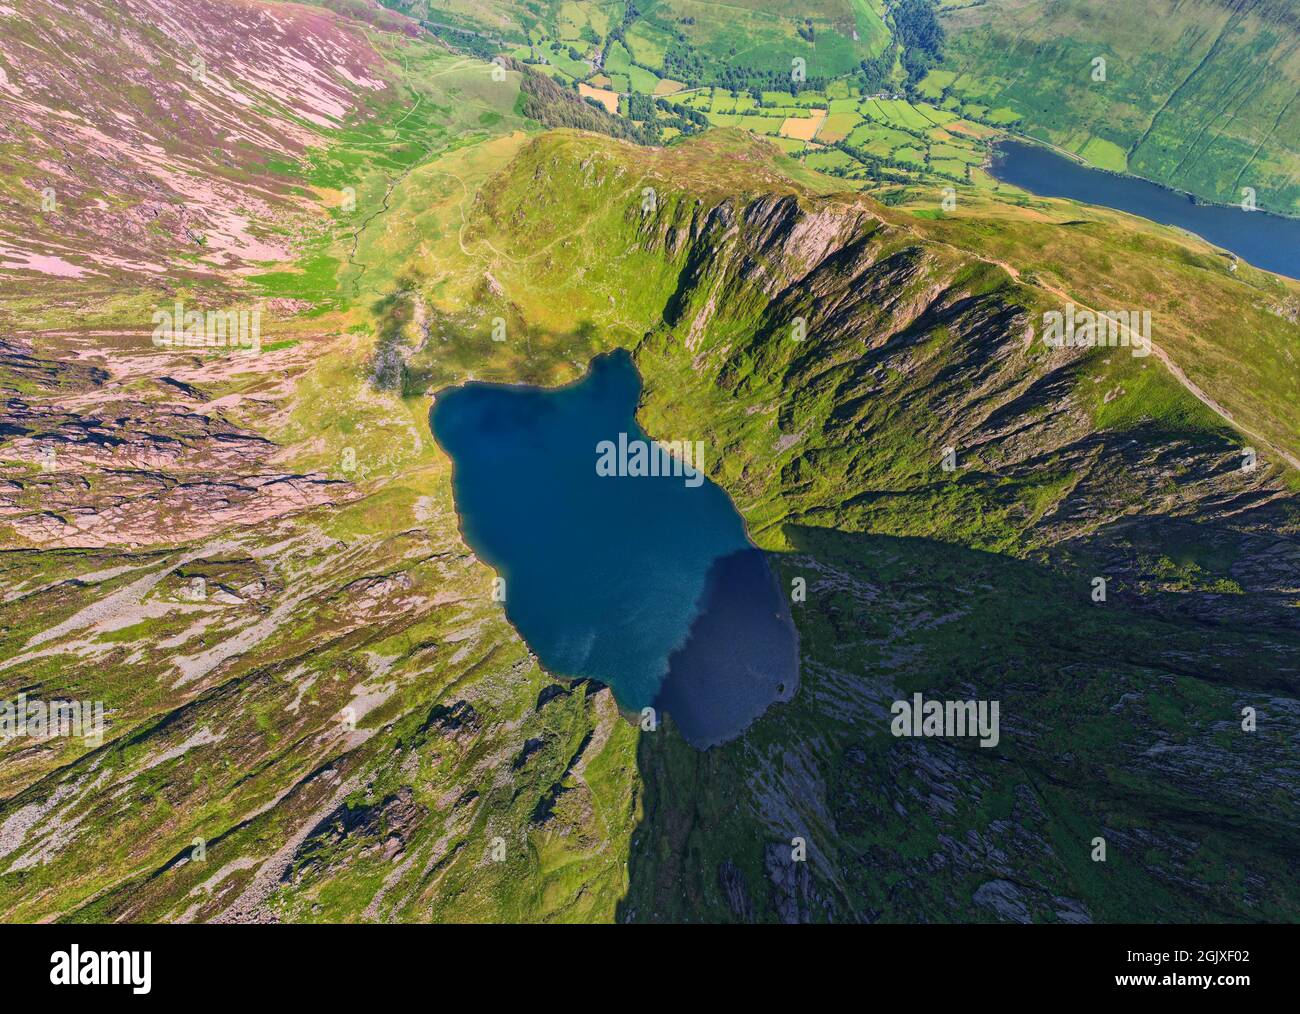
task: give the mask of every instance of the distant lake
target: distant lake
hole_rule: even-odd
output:
[[[1042,146],[1004,140],[996,145],[991,170],[993,177],[1041,196],[1067,198],[1128,212],[1162,224],[1181,227],[1237,255],[1254,266],[1300,279],[1300,220],[1254,211],[1195,203],[1189,196],[1132,176],[1113,173],[1085,166]],[[1256,200],[1266,204],[1268,194],[1260,193]]]
[[[610,686],[621,706],[635,712],[650,704],[670,714],[689,743],[701,748],[735,737],[774,701],[790,699],[797,685],[799,648],[787,601],[763,553],[750,544],[741,517],[725,492],[700,473],[671,475],[597,474],[598,444],[648,440],[634,419],[642,382],[630,356],[621,350],[594,358],[584,379],[559,389],[474,383],[440,392],[430,415],[433,435],[454,461],[454,496],[467,543],[505,582],[505,613],[548,671],[567,678],[592,678]],[[696,440],[696,434],[663,434],[665,440]]]

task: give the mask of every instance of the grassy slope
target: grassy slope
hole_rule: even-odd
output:
[[[634,738],[612,713],[607,694],[580,688],[538,706],[539,692],[554,681],[540,672],[490,596],[490,574],[461,546],[451,505],[448,466],[426,435],[427,400],[373,391],[368,370],[384,300],[396,282],[384,254],[386,241],[436,242],[440,229],[419,213],[439,184],[457,220],[469,187],[505,162],[516,130],[517,77],[494,81],[485,65],[371,29],[397,98],[386,111],[341,131],[301,169],[282,169],[328,211],[297,266],[251,279],[253,290],[314,305],[304,317],[276,324],[275,336],[292,347],[215,379],[197,359],[171,365],[174,377],[194,377],[210,411],[280,441],[286,467],[314,468],[355,485],[355,501],[187,543],[184,518],[160,528],[148,549],[4,553],[6,588],[3,685],[7,696],[20,684],[43,696],[101,698],[111,707],[109,739],[96,751],[78,742],[5,746],[3,821],[40,811],[30,836],[6,841],[4,918],[209,918],[360,919],[609,919],[626,888],[625,867],[634,799]],[[235,588],[250,584],[242,603],[189,606],[179,592],[195,573]],[[139,603],[108,611],[102,625],[82,611],[156,571],[164,580]],[[238,644],[239,650],[178,684],[176,661]],[[285,842],[294,842],[264,904],[256,869]],[[128,367],[139,353],[127,339],[115,350],[91,346],[90,357]],[[67,619],[75,622],[30,659],[23,648],[33,635]],[[100,327],[136,328],[131,305],[101,309]],[[497,835],[508,838],[505,863],[480,866]],[[393,840],[401,841],[402,876],[390,878]],[[208,843],[204,862],[186,861],[196,837]],[[346,705],[359,714],[355,734],[339,725]],[[146,374],[128,396],[156,398]],[[544,744],[513,768],[529,738]],[[356,190],[355,213],[340,204],[347,186]],[[416,175],[436,155],[443,171]],[[364,913],[386,878],[385,899]],[[54,395],[24,379],[33,398]],[[356,469],[344,471],[344,451],[355,454]],[[87,772],[104,772],[112,793]]]
[[[1020,129],[1079,154],[1101,167],[1129,171],[1217,202],[1240,203],[1242,186],[1256,189],[1261,207],[1287,214],[1300,214],[1300,110],[1296,100],[1300,69],[1300,33],[1295,6],[1282,0],[1230,4],[1217,0],[1115,4],[1088,0],[1056,0],[1050,3],[996,0],[949,16],[950,53],[943,67],[944,81],[962,101],[1009,109],[1021,117]],[[1107,60],[1106,82],[1091,80],[1093,58]]]
[[[1293,365],[1300,355],[1294,318],[1300,299],[1300,287],[1293,281],[1241,265],[1236,271],[1217,249],[1191,235],[1163,229],[1133,216],[1076,203],[1022,198],[1013,206],[986,195],[963,199],[956,214],[922,218],[916,226],[921,232],[986,258],[1014,265],[1021,276],[1043,285],[1059,310],[1067,298],[1098,309],[1141,308],[1153,312],[1152,341],[1166,350],[1195,383],[1210,394],[1237,421],[1275,448],[1297,457],[1300,450],[1300,420],[1290,408],[1300,396],[1300,380]],[[1112,373],[1131,376],[1143,366],[1117,357]],[[1110,389],[1104,374],[1100,386]]]
[[[5,136],[0,227],[6,249],[56,255],[70,266],[64,276],[14,272],[24,257],[4,257],[0,312],[20,318],[9,325],[25,331],[34,323],[77,327],[88,314],[120,321],[138,313],[147,324],[154,303],[181,296],[201,305],[246,297],[241,275],[313,238],[319,226],[296,164],[308,148],[338,139],[343,121],[378,122],[407,97],[380,86],[387,76],[364,34],[377,24],[396,34],[413,27],[395,15],[348,0],[334,0],[339,10],[364,14],[363,22],[352,22],[304,5],[284,5],[275,10],[280,49],[270,67],[256,67],[257,50],[248,48],[249,25],[267,17],[255,4],[224,12],[217,8],[190,9],[150,1],[131,10],[96,2],[74,12],[56,4],[35,3],[25,17],[6,15],[0,66],[12,83],[20,73],[32,73],[35,87],[11,86],[3,101],[11,131]],[[104,87],[124,67],[134,67],[136,77],[118,89]],[[328,47],[334,62],[311,67],[306,60]],[[53,211],[37,211],[45,187],[56,197]],[[191,73],[201,50],[204,75]],[[373,70],[377,88],[361,85]]]

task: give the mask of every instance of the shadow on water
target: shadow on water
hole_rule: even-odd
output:
[[[794,607],[802,657],[799,690],[758,717],[740,737],[702,752],[690,747],[674,720],[639,738],[637,762],[643,786],[643,816],[632,837],[628,891],[617,910],[618,921],[1181,921],[1246,919],[1300,910],[1300,885],[1289,873],[1299,860],[1300,795],[1285,774],[1300,711],[1300,649],[1293,621],[1274,609],[1251,625],[1241,620],[1265,602],[1222,603],[1223,595],[1136,596],[1118,587],[1104,606],[1091,602],[1089,570],[1064,572],[1041,564],[922,539],[787,526],[792,553],[768,555],[783,590],[798,575],[808,579],[808,600]],[[995,748],[981,748],[976,739],[891,736],[891,706],[917,692],[929,699],[999,701],[1001,739]],[[1246,700],[1277,702],[1271,731],[1232,737]],[[712,642],[691,665],[732,652],[761,655],[761,646]],[[1099,834],[1110,843],[1110,862],[1093,862],[1092,841]],[[685,679],[664,690],[676,700],[693,692]],[[793,862],[793,840],[803,839],[808,861]],[[712,625],[706,610],[697,627],[703,645]],[[696,716],[680,706],[683,726]]]
[[[687,641],[670,656],[668,671],[656,701],[656,708],[669,715],[685,740],[697,749],[709,748],[736,737],[775,702],[789,700],[797,690],[799,663],[798,639],[787,598],[782,592],[763,552],[751,548],[717,559],[710,569]]]
[[[1075,546],[1072,570],[920,539],[787,526],[788,554],[756,551],[726,492],[706,481],[600,474],[592,465],[598,443],[621,434],[641,440],[634,416],[642,387],[630,356],[597,356],[586,379],[557,391],[474,383],[439,395],[431,418],[435,436],[453,457],[455,494],[465,539],[507,579],[506,613],[550,673],[605,682],[628,711],[655,703],[667,716],[636,743],[643,814],[629,844],[628,889],[615,914],[622,921],[815,921],[896,920],[1184,921],[1270,917],[1299,912],[1300,800],[1292,741],[1300,739],[1300,644],[1289,596],[1131,595],[1119,585],[1104,606],[1091,602],[1089,547]],[[997,746],[984,749],[975,738],[891,736],[891,708],[919,692],[929,700],[998,702],[1001,725]],[[1180,535],[1154,520],[1111,533],[1124,561],[1141,540],[1152,559],[1217,546],[1202,562],[1207,580],[1228,581],[1221,562],[1247,556],[1242,531],[1205,522]],[[1242,703],[1254,701],[1271,717],[1251,736],[1232,735]],[[1114,861],[1093,863],[1089,844],[1102,835]],[[788,590],[802,576],[808,600],[790,607]]]

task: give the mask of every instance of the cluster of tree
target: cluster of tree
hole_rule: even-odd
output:
[[[429,22],[422,22],[422,26],[457,51],[484,60],[489,60],[501,51],[502,43],[479,34]]]
[[[675,128],[684,135],[695,133],[707,129],[710,125],[707,115],[700,111],[668,100],[662,97],[655,100],[655,107],[666,115],[660,120],[660,125]]]
[[[664,98],[656,98],[642,93],[632,92],[627,95],[626,119],[619,119],[633,129],[632,133],[617,136],[625,136],[644,144],[656,144],[662,141],[662,130],[666,127],[673,127],[683,134],[691,134],[707,129],[710,125],[707,115],[700,111]],[[585,102],[604,116],[610,116],[602,103],[592,97],[586,97]]]
[[[666,51],[662,76],[685,83],[690,87],[713,86],[736,92],[747,91],[759,97],[763,91],[787,91],[793,96],[803,90],[823,91],[832,79],[824,76],[810,77],[801,82],[792,79],[791,70],[761,70],[718,61],[706,61],[700,52],[677,40]]]
[[[695,126],[706,129],[711,123],[704,112],[672,101],[662,97],[656,100],[656,104],[659,109],[688,121]]]
[[[641,122],[658,139],[662,139],[662,128],[667,127],[675,128],[685,136],[709,128],[709,120],[704,113],[661,97],[657,99],[636,92],[628,94],[628,119]],[[666,114],[662,117],[657,116],[659,112]]]
[[[860,86],[864,95],[871,95],[893,91],[892,72],[895,56],[895,51],[892,46],[879,56],[860,61]]]
[[[945,38],[944,31],[938,20],[934,0],[903,0],[893,11],[895,37],[902,47],[902,61],[908,75],[909,85],[919,82],[934,65],[942,61]]]
[[[629,119],[642,122],[653,122],[655,118],[655,105],[651,96],[634,91],[627,95],[628,108],[627,115]]]
[[[522,114],[549,127],[567,127],[592,131],[648,145],[658,143],[660,133],[655,123],[640,124],[611,114],[594,99],[586,101],[574,90],[565,89],[548,75],[534,71],[517,61],[505,57],[508,65],[521,72]]]
[[[920,171],[948,180],[959,183],[969,182],[969,170],[962,176],[932,169],[930,164],[929,149],[926,149],[923,170],[918,168],[914,162],[895,159],[889,156],[881,157],[842,141],[833,146],[863,165],[868,178],[879,181],[890,182],[914,182],[914,174]],[[851,170],[843,166],[839,172],[832,171],[832,175],[845,176],[850,175]],[[910,175],[905,175],[888,170],[899,170]]]
[[[859,179],[866,179],[876,183],[908,184],[914,182],[911,177],[888,171],[876,165],[861,167],[836,166],[818,170],[824,173],[838,178]]]
[[[610,42],[618,41],[626,45],[625,31],[640,16],[640,12],[636,7],[634,2],[628,2],[621,22],[610,30],[609,37]]]
[[[894,159],[890,156],[879,156],[872,154],[865,150],[851,145],[844,141],[840,141],[836,147],[874,173],[884,169],[916,170],[913,162]],[[873,174],[872,178],[883,178]]]

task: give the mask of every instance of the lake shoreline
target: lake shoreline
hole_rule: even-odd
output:
[[[429,431],[451,464],[452,503],[462,544],[497,575],[504,616],[545,672],[566,684],[588,679],[612,689],[621,714],[632,719],[646,706],[661,706],[660,694],[671,679],[669,712],[687,743],[700,750],[735,739],[772,704],[792,695],[799,682],[799,636],[777,578],[777,562],[749,537],[748,526],[726,490],[702,474],[700,484],[681,483],[679,476],[650,473],[608,474],[595,467],[590,454],[615,433],[656,444],[635,419],[644,385],[630,350],[621,347],[594,355],[582,377],[558,387],[473,380],[439,389],[429,412]],[[751,562],[738,581],[722,562],[735,556]],[[706,645],[691,636],[705,628],[713,633]]]
[[[1052,146],[1006,138],[991,146],[989,173],[998,182],[1040,198],[1070,200],[1085,206],[1100,207],[1179,231],[1196,238],[1232,260],[1231,271],[1239,260],[1257,269],[1293,280],[1300,280],[1300,220],[1261,210],[1249,211],[1239,207],[1197,202],[1191,195],[1133,175],[1095,168],[1076,158],[1065,157]]]
[[[993,140],[989,147],[989,158],[980,166],[991,174],[997,182],[1012,186],[1018,185],[1001,179],[991,172],[996,163],[998,146],[1007,141],[1045,149],[1071,161],[1085,169],[1130,181],[1138,181],[1160,189],[1178,197],[1186,199],[1189,204],[1198,207],[1244,211],[1240,203],[1230,203],[1209,200],[1158,180],[1154,180],[1129,171],[1119,171],[1096,165],[1089,162],[1076,153],[1030,135],[1006,131],[1006,136]],[[1300,212],[1294,215],[1259,207],[1252,212],[1281,220],[1300,223]]]

